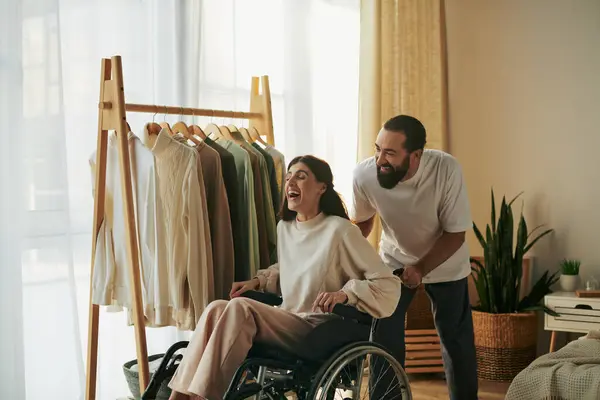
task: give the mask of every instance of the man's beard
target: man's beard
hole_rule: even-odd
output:
[[[381,187],[388,189],[392,189],[405,177],[408,172],[409,166],[409,158],[407,157],[399,167],[395,167],[388,163],[381,166],[377,166],[377,179]],[[383,173],[381,170],[382,167],[392,168],[392,172]]]

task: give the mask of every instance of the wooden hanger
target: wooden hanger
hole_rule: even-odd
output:
[[[188,127],[188,132],[193,136],[197,136],[204,140],[205,138],[206,140],[207,136],[204,132],[198,125],[194,124],[193,124]],[[195,116],[193,112],[192,115],[193,121],[195,121]]]
[[[236,141],[236,139],[233,133],[234,131],[233,132],[226,126],[219,126],[219,129],[223,137],[233,141]],[[238,133],[240,132],[238,131],[237,131]]]
[[[254,142],[255,141],[256,141],[264,145],[265,147],[269,145],[262,139],[262,138],[260,134],[256,128],[255,127],[251,127],[248,131]]]
[[[182,121],[178,121],[172,128],[174,134],[178,134],[177,133],[182,135],[187,139],[193,142],[193,143],[197,145],[201,144],[201,141],[196,138],[191,134],[190,133],[190,128]]]
[[[153,116],[153,118],[152,122],[147,124],[146,126],[149,134],[153,135],[151,134],[157,135],[160,133],[161,127],[161,126],[154,121],[155,115],[156,117],[156,112]]]
[[[207,136],[201,128],[197,125],[190,125],[188,128],[188,133],[189,131],[190,135],[195,136],[193,135],[200,137],[201,139],[205,139],[208,137]]]
[[[247,142],[252,143],[252,141],[248,134],[247,133],[246,129],[242,127],[238,129],[234,124],[231,124],[226,127],[232,132],[237,132],[241,133],[242,136]]]
[[[216,136],[216,137],[220,137],[226,139],[230,139],[230,137],[226,137],[221,131],[217,125],[213,123],[211,123],[206,126],[204,130],[206,134],[210,136],[212,134]]]
[[[187,137],[189,134],[189,129],[187,125],[182,121],[178,121],[177,123],[173,125],[172,129],[173,133],[180,133],[185,136]]]
[[[172,137],[173,133],[173,132],[168,122],[164,121],[158,124],[164,129],[167,130],[167,131]],[[166,120],[166,116],[167,110],[165,105],[165,107],[165,118]]]
[[[249,132],[246,128],[243,127],[239,129],[239,131],[247,142],[249,143],[253,143],[254,141]]]

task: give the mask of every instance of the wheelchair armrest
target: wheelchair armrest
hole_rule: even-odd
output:
[[[333,313],[340,316],[345,319],[353,320],[359,323],[367,325],[371,325],[373,318],[372,316],[366,313],[360,311],[353,306],[340,304],[336,304],[333,309]]]
[[[273,293],[252,290],[244,292],[239,296],[249,298],[262,303],[273,306],[277,306],[281,305],[283,301],[281,297]]]

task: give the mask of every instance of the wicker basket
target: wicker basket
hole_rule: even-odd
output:
[[[424,288],[424,285],[420,285],[417,289],[414,297],[407,311],[405,319],[405,330],[426,330],[435,328],[434,321],[431,309],[431,302]]]
[[[495,381],[510,381],[536,358],[537,334],[537,318],[535,313],[494,314],[472,311],[478,367],[478,378]]]
[[[137,359],[128,362],[123,365],[124,373],[131,393],[134,397],[137,400],[141,398],[139,383],[139,372],[131,369],[137,363]],[[171,394],[171,390],[168,386],[168,380],[162,382],[159,390],[156,397],[156,400],[168,400]],[[165,354],[156,354],[148,357],[148,361],[151,362],[162,358]],[[149,378],[150,380],[154,372],[150,371]]]

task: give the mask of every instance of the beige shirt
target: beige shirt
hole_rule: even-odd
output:
[[[389,317],[395,310],[400,296],[401,282],[381,260],[374,249],[362,235],[359,228],[346,219],[334,216],[326,216],[322,213],[307,222],[289,221],[280,221],[278,225],[278,263],[260,271],[257,276],[260,282],[260,289],[281,294],[283,298],[282,308],[294,313],[305,316],[314,315],[312,304],[320,292],[333,292],[342,290],[348,295],[348,304],[354,305],[361,311],[366,312],[377,318]]]
[[[158,135],[151,135],[145,130],[141,140],[152,152],[156,161],[156,170],[158,178],[158,194],[161,198],[163,219],[157,223],[165,224],[166,235],[160,244],[166,251],[167,265],[164,269],[166,276],[155,277],[155,279],[168,279],[168,295],[177,325],[180,329],[195,329],[195,325],[203,310],[214,298],[213,259],[208,215],[206,211],[203,178],[199,173],[198,164],[198,153],[193,149],[175,140],[163,128]]]
[[[234,276],[234,258],[233,237],[230,216],[229,204],[222,173],[221,159],[217,151],[202,143],[192,147],[198,152],[198,169],[203,178],[203,186],[205,190],[205,200],[209,221],[211,242],[213,253],[213,266],[215,290],[215,299],[228,299]],[[178,134],[175,139],[182,143],[187,143],[186,139]]]

